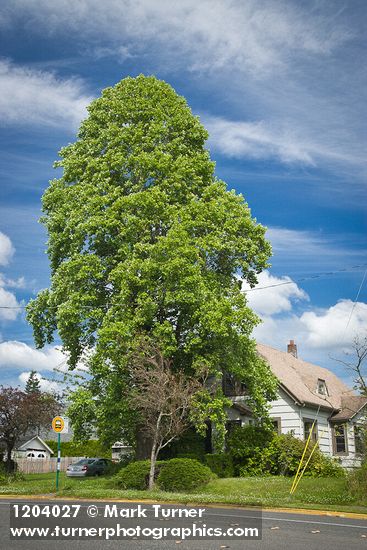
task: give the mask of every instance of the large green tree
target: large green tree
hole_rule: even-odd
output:
[[[52,341],[57,329],[72,368],[87,351],[91,380],[74,397],[72,412],[76,419],[84,417],[89,427],[96,418],[101,437],[109,441],[130,436],[134,424],[127,391],[132,384],[128,355],[142,334],[155,342],[172,361],[173,366],[191,376],[205,368],[217,376],[224,369],[240,378],[247,386],[250,404],[259,415],[265,414],[267,400],[274,396],[275,383],[266,364],[258,357],[251,334],[259,318],[247,307],[245,294],[241,290],[241,279],[254,286],[257,274],[266,266],[272,249],[264,237],[265,229],[253,219],[243,196],[227,189],[226,184],[215,177],[213,163],[205,146],[208,133],[183,99],[165,82],[141,75],[136,78],[127,78],[102,92],[102,96],[91,103],[87,119],[82,122],[76,141],[62,149],[56,166],[62,169],[62,177],[52,180],[43,197],[43,221],[49,234],[48,251],[52,274],[50,288],[42,291],[28,306],[28,318],[33,326],[36,344],[39,348]]]

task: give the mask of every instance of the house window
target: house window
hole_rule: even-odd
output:
[[[334,426],[333,431],[334,454],[347,454],[347,440],[346,425],[344,424],[339,424]]]
[[[223,392],[225,396],[234,396],[236,395],[236,391],[235,382],[234,376],[227,372],[225,372],[223,376]]]
[[[365,436],[366,438],[363,428],[360,426],[356,426],[355,424],[354,428],[354,432],[355,450],[356,454],[360,454],[358,455],[364,454],[366,445],[365,444]]]
[[[279,417],[277,418],[272,418],[271,420],[273,427],[274,432],[280,435],[281,433],[281,418]]]
[[[306,417],[303,421],[304,429],[304,440],[307,441],[311,432],[311,428],[312,430],[311,441],[316,443],[318,436],[318,431],[317,422],[312,419],[306,419]],[[313,425],[313,430],[312,428]]]
[[[227,372],[223,374],[222,382],[223,392],[225,396],[240,396],[245,395],[247,391],[246,384],[237,380],[234,375]]]
[[[328,392],[325,380],[321,379],[318,379],[317,386],[317,390],[316,388],[317,393],[321,395],[326,396],[328,395]]]

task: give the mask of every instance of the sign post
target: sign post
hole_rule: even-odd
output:
[[[60,464],[61,462],[61,437],[60,433],[58,433],[58,437],[57,454],[57,462],[56,481],[56,491],[58,491],[59,483]]]
[[[52,419],[52,429],[58,434],[57,457],[56,483],[56,491],[58,491],[59,483],[60,466],[61,460],[61,433],[68,433],[68,420],[63,417],[59,416]]]

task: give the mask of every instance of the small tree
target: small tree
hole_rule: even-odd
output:
[[[36,426],[41,427],[50,426],[52,418],[57,413],[58,405],[55,399],[49,395],[36,392],[29,394],[17,388],[0,386],[0,441],[5,444],[7,452],[7,469],[9,473],[12,469],[11,455],[14,448],[19,441],[28,431]]]
[[[25,390],[26,394],[36,393],[40,393],[41,391],[40,381],[38,377],[37,372],[33,369],[30,373],[30,374],[26,383]]]
[[[159,348],[149,344],[143,344],[139,351],[132,357],[132,374],[134,386],[133,399],[133,404],[141,416],[144,432],[151,441],[151,451],[150,458],[151,464],[149,478],[149,489],[153,489],[156,463],[160,451],[185,431],[190,425],[190,413],[194,395],[204,386],[197,379],[189,378],[180,370],[175,373],[171,360],[165,358]]]

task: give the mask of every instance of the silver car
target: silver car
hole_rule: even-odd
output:
[[[110,462],[109,460],[102,458],[85,458],[73,463],[68,466],[66,472],[66,476],[71,477],[75,477],[96,476],[105,474],[109,468]]]

